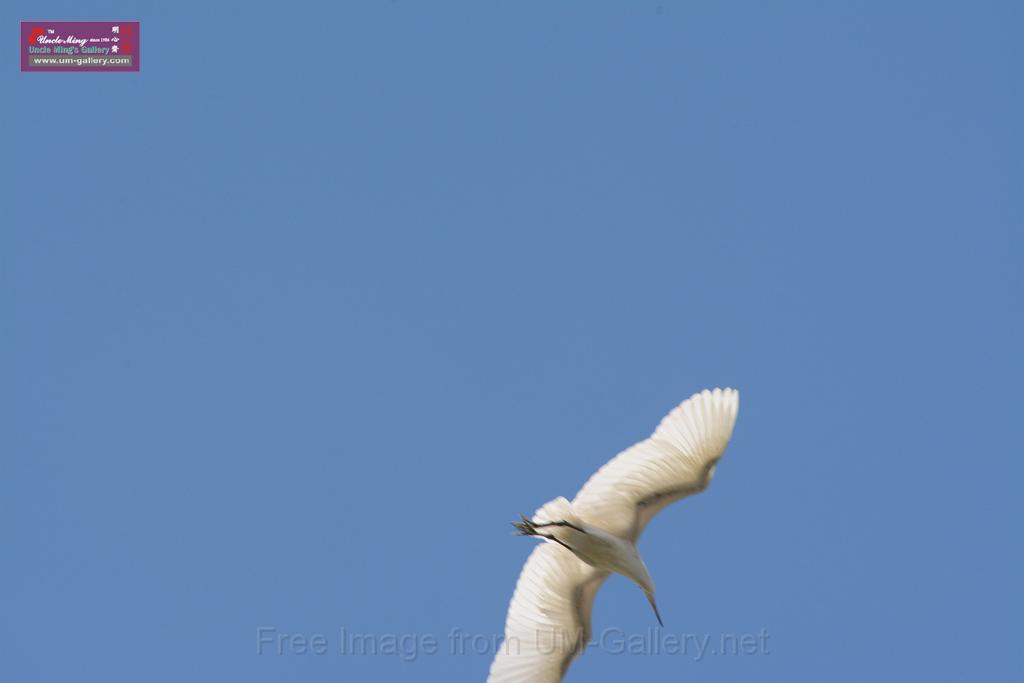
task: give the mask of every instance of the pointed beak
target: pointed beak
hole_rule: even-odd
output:
[[[654,594],[651,592],[645,592],[647,598],[653,609],[657,619],[660,626],[664,627],[664,625],[657,606],[655,600]]]

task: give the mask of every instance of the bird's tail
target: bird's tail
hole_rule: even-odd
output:
[[[517,529],[519,535],[528,536],[537,536],[556,543],[573,552],[579,535],[587,533],[569,501],[562,496],[547,503],[537,510],[532,518],[522,516],[519,522],[513,522],[513,526]]]
[[[532,518],[522,516],[520,521],[512,523],[521,535],[535,536],[553,532],[538,532],[538,528],[561,528],[568,527],[581,528],[581,523],[570,502],[562,496],[545,504],[537,510]]]
[[[557,522],[564,521],[579,526],[581,525],[581,521],[575,512],[571,503],[565,497],[559,497],[546,503],[535,512],[532,521],[539,523]]]

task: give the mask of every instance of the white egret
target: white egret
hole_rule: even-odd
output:
[[[591,638],[591,609],[596,592],[611,572],[618,572],[639,585],[662,623],[655,600],[655,586],[635,544],[650,519],[667,505],[706,488],[730,438],[738,409],[738,391],[731,389],[714,389],[695,394],[670,412],[650,437],[623,451],[598,470],[584,485],[571,503],[561,496],[540,507],[533,517],[514,524],[521,534],[546,539],[531,554],[520,575],[508,611],[504,640],[490,668],[488,683],[557,683]]]

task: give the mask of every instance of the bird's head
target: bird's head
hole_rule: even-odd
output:
[[[646,566],[638,554],[634,552],[627,562],[627,566],[623,567],[622,573],[637,584],[644,592],[655,613],[660,626],[664,626],[655,599],[655,585]]]

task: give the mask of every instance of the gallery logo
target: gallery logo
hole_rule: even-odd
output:
[[[140,45],[139,22],[21,22],[21,71],[121,71],[138,72],[140,68]]]

